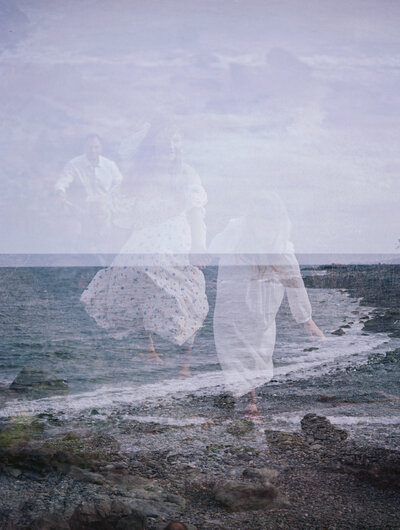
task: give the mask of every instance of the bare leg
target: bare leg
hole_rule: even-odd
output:
[[[245,415],[246,419],[248,419],[254,422],[260,422],[261,419],[259,411],[257,405],[257,400],[255,390],[253,390],[248,394],[249,398],[249,402],[245,410]]]
[[[159,356],[155,349],[154,344],[151,333],[147,331],[147,335],[149,343],[149,348],[148,355],[152,361],[156,362],[158,364],[163,364],[163,361]]]
[[[190,368],[190,362],[193,344],[191,343],[185,347],[184,363],[179,373],[179,378],[191,377],[192,375]]]

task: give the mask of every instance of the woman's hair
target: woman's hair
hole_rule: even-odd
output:
[[[132,175],[135,190],[143,186],[152,185],[156,186],[159,184],[170,186],[174,192],[183,186],[181,181],[183,177],[181,153],[179,145],[173,145],[173,139],[178,133],[176,128],[168,124],[163,123],[157,126],[152,125],[141,142],[134,157],[130,171]]]
[[[151,126],[145,137],[139,146],[135,157],[137,165],[144,169],[146,168],[151,169],[157,165],[162,160],[172,156],[172,144],[174,135],[178,134],[177,129],[163,124],[162,127]],[[175,156],[175,160],[180,159],[180,156]]]

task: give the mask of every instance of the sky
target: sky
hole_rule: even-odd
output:
[[[0,3],[0,101],[3,126],[0,135],[0,169],[4,187],[0,202],[0,253],[55,253],[72,251],[60,216],[53,187],[65,163],[83,152],[82,138],[94,131],[103,137],[105,156],[117,162],[126,181],[130,178],[128,165],[121,154],[120,143],[163,116],[172,121],[182,133],[184,160],[197,171],[208,194],[206,220],[210,242],[260,189],[277,192],[286,206],[292,225],[292,241],[298,253],[397,253],[400,234],[400,90],[400,4],[394,0],[309,0],[265,1],[253,0],[149,0],[83,0],[65,1],[21,0]]]

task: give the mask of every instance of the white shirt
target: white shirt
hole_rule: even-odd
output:
[[[90,162],[85,154],[77,157],[68,162],[64,168],[55,186],[56,191],[65,192],[74,180],[80,181],[86,193],[86,200],[93,201],[112,193],[118,188],[123,178],[117,166],[113,161],[101,156],[99,158],[98,164],[95,166]]]

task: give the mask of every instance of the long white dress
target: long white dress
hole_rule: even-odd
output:
[[[273,376],[273,353],[275,345],[276,329],[275,318],[286,292],[293,317],[299,323],[303,323],[311,319],[311,307],[292,245],[288,239],[290,224],[282,203],[277,195],[271,194],[263,200],[266,210],[260,220],[249,215],[231,220],[225,230],[215,238],[210,248],[212,252],[218,253],[220,257],[217,284],[217,292],[214,316],[214,336],[218,358],[224,373],[227,388],[236,396],[243,395],[271,380]]]
[[[189,257],[192,243],[191,230],[187,217],[187,212],[194,207],[203,209],[207,201],[207,196],[198,176],[190,166],[184,165],[174,187],[169,181],[142,185],[133,204],[133,228],[129,238],[110,268],[101,270],[95,276],[81,297],[88,314],[95,319],[98,325],[106,329],[116,338],[127,337],[139,328],[154,333],[179,346],[191,342],[195,334],[201,327],[208,312],[204,275],[199,268],[190,264]]]

